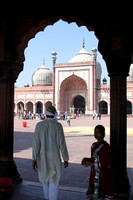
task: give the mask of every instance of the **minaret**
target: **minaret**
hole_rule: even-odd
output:
[[[56,106],[55,103],[55,65],[57,57],[56,58],[57,54],[55,51],[55,50],[50,54],[52,54],[53,68],[53,75],[52,79],[53,93],[53,105]]]
[[[97,87],[96,72],[96,65],[97,51],[96,47],[93,47],[92,49],[93,63],[93,111],[96,112],[97,112]]]

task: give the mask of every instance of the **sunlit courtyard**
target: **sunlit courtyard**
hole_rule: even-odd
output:
[[[91,144],[96,141],[93,135],[95,125],[101,124],[104,125],[106,129],[106,134],[105,139],[108,143],[110,140],[110,127],[109,129],[110,120],[109,116],[102,116],[101,120],[93,120],[92,117],[86,117],[82,116],[75,119],[71,119],[71,126],[69,127],[66,120],[58,120],[63,126],[65,134],[67,144],[70,158],[69,163],[70,163],[68,168],[63,170],[63,174],[60,183],[60,187],[65,190],[66,188],[70,190],[76,191],[82,190],[82,192],[85,192],[88,186],[89,172],[89,168],[85,168],[80,164],[83,157],[90,157],[90,150]],[[37,174],[32,169],[31,158],[32,160],[32,149],[33,135],[36,124],[41,120],[33,119],[35,120],[30,120],[14,119],[14,158],[18,168],[20,174],[24,181],[30,181],[33,185],[33,183],[40,184],[38,180]],[[127,164],[130,181],[131,180],[132,174],[133,163],[132,159],[133,151],[133,128],[132,117],[127,117],[127,134],[128,132],[127,141]],[[23,127],[23,122],[27,122],[26,127]]]

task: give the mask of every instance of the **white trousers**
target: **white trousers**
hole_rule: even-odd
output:
[[[56,186],[52,183],[48,183],[50,184],[43,184],[44,198],[50,200],[57,200],[58,197],[59,187]]]

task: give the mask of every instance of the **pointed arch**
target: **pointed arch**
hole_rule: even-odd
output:
[[[69,77],[62,81],[60,89],[60,110],[61,112],[70,111],[70,109],[73,105],[72,104],[72,100],[75,95],[75,97],[78,96],[83,96],[85,98],[87,94],[87,85],[85,81],[81,78],[78,76],[74,74],[70,76]]]
[[[132,105],[131,101],[127,100],[127,114],[132,114]]]
[[[28,113],[29,112],[33,113],[33,103],[30,101],[29,100],[26,104],[26,112]]]
[[[41,101],[37,101],[39,102],[36,102],[36,113],[40,114],[43,113],[43,105]]]
[[[107,102],[103,100],[104,101],[100,101],[99,104],[99,113],[102,114],[108,114],[108,103]]]
[[[75,89],[80,89],[78,88],[83,89],[87,89],[87,85],[85,81],[81,78],[78,76],[74,74],[70,76],[63,80],[60,86],[60,89],[66,90]]]

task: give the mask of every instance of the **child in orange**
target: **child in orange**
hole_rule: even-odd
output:
[[[108,200],[111,199],[113,200],[114,199],[113,192],[113,187],[111,174],[110,169],[110,165],[111,163],[113,158],[111,149],[109,145],[106,141],[104,141],[105,134],[105,130],[104,126],[100,125],[97,125],[94,130],[94,136],[97,140],[97,142],[93,143],[91,147],[91,158],[83,158],[82,162],[80,163],[86,167],[91,166],[91,169],[89,183],[89,187],[86,193],[88,199],[93,200],[104,199]]]

